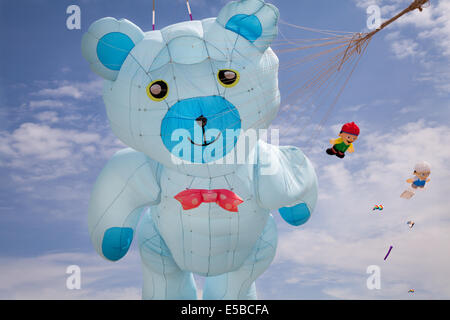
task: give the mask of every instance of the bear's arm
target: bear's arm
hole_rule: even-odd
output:
[[[258,146],[258,163],[256,169],[255,181],[260,205],[269,210],[278,210],[285,221],[292,225],[297,226],[305,223],[309,218],[317,202],[318,186],[317,179],[314,168],[309,160],[298,147],[284,146],[280,147],[259,141]]]
[[[116,153],[108,162],[101,172],[96,182],[90,199],[88,215],[88,224],[90,236],[96,251],[103,257],[112,261],[118,260],[126,254],[131,244],[137,223],[145,207],[158,204],[160,200],[160,189],[157,177],[158,163],[152,160],[145,155],[132,149],[125,149]]]

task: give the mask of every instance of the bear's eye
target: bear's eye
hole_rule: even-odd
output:
[[[147,94],[149,98],[155,101],[160,101],[164,100],[167,96],[169,91],[168,86],[166,82],[162,80],[156,80],[152,82],[147,86]]]
[[[236,85],[239,81],[239,74],[237,71],[226,69],[219,70],[219,71],[217,75],[219,81],[222,86],[227,87],[232,87]]]

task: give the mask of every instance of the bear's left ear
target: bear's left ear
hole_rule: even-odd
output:
[[[104,78],[112,81],[116,80],[117,76],[122,65],[134,46],[144,38],[144,34],[140,28],[131,22],[125,19],[117,20],[115,18],[107,17],[94,22],[83,36],[82,41],[82,55],[90,64],[91,69],[100,76]]]
[[[278,31],[278,27],[279,11],[274,5],[268,4],[263,0],[241,0],[228,3],[220,12],[216,21],[225,28],[238,34],[252,43],[262,52],[266,50],[277,35]]]

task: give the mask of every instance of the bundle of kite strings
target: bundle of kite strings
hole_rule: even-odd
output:
[[[281,65],[280,69],[294,73],[288,80],[287,91],[291,90],[285,98],[285,103],[294,106],[284,110],[289,113],[290,125],[283,126],[286,130],[282,135],[288,135],[290,130],[296,127],[297,120],[304,116],[306,112],[313,110],[309,116],[310,120],[319,110],[321,105],[328,104],[328,109],[308,140],[313,141],[317,138],[321,129],[329,117],[333,109],[346,86],[358,63],[365,52],[370,42],[375,35],[406,14],[415,10],[422,11],[425,5],[430,3],[430,0],[414,0],[408,7],[383,23],[373,31],[364,33],[357,33],[315,29],[294,25],[281,20],[283,24],[306,31],[328,35],[327,37],[318,39],[280,39],[273,44],[274,49],[277,54],[288,53],[304,50],[316,51],[301,58],[295,58]],[[307,126],[303,126],[296,134],[300,135]],[[304,69],[298,72],[297,66]],[[295,47],[282,48],[294,45]]]

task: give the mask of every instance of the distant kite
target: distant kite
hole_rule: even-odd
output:
[[[394,246],[390,246],[389,250],[384,259],[385,261],[387,259],[393,247]]]

